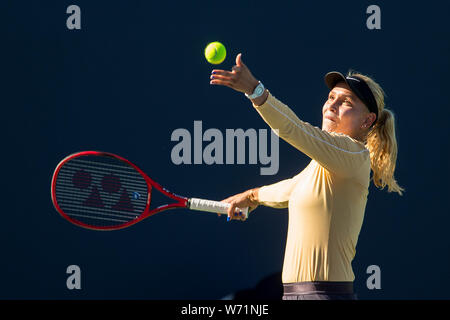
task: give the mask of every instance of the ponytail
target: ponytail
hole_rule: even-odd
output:
[[[394,176],[398,151],[395,126],[395,117],[392,111],[384,107],[384,93],[381,87],[372,79],[366,76],[352,72],[351,71],[348,75],[354,75],[363,78],[373,93],[377,102],[378,110],[378,118],[374,125],[367,136],[366,146],[370,152],[371,164],[373,175],[372,179],[376,187],[383,189],[387,186],[388,192],[397,192],[400,196],[404,190],[397,182]]]

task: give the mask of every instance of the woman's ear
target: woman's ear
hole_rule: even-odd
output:
[[[363,129],[370,128],[375,121],[376,120],[376,116],[375,113],[371,112],[372,113],[369,113],[365,119],[364,124],[363,122],[362,127]]]

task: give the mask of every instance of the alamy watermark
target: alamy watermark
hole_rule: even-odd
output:
[[[260,172],[261,175],[275,175],[279,169],[279,139],[277,133],[270,129],[270,138],[268,133],[269,129],[255,129],[251,128],[244,131],[243,129],[226,129],[224,134],[219,129],[213,128],[209,128],[203,132],[203,125],[202,121],[194,121],[193,130],[193,136],[189,130],[183,128],[179,128],[174,130],[171,135],[171,141],[179,142],[173,146],[171,153],[171,160],[173,164],[178,165],[205,164],[209,165],[258,164],[262,165]],[[268,146],[268,139],[270,139],[270,153]]]
[[[81,270],[79,266],[77,265],[69,265],[66,270],[66,274],[70,274],[69,275],[66,280],[66,285],[69,290],[71,290],[75,289],[80,290],[81,288]]]
[[[373,290],[376,289],[380,290],[381,288],[381,270],[379,266],[377,265],[371,265],[367,267],[366,272],[366,273],[371,275],[366,279],[366,285],[369,290]]]
[[[381,28],[381,10],[379,6],[377,5],[370,5],[366,10],[366,14],[370,14],[366,21],[366,27],[370,30],[380,30]]]
[[[81,10],[79,6],[75,5],[71,5],[67,7],[66,12],[66,13],[71,15],[67,17],[66,22],[66,27],[70,30],[80,30],[81,28]]]

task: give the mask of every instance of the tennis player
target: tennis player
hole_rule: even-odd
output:
[[[322,128],[316,127],[298,118],[292,110],[272,95],[252,74],[249,69],[242,61],[242,57],[239,53],[236,58],[236,64],[231,71],[213,69],[210,84],[227,86],[246,95],[251,101],[255,109],[270,127],[277,130],[280,137],[312,159],[308,166],[292,178],[243,192],[223,200],[231,205],[228,215],[229,219],[241,219],[233,215],[235,207],[249,207],[253,211],[259,204],[275,208],[288,208],[289,220],[282,276],[284,291],[283,300],[338,299],[357,299],[353,288],[354,274],[351,266],[363,220],[371,176],[376,187],[401,194],[403,190],[394,178],[397,154],[394,114],[384,107],[384,91],[371,77],[351,72],[346,76],[337,72],[331,72],[325,75],[325,82],[330,91],[322,110]]]

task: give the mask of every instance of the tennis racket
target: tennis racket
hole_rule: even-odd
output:
[[[154,181],[134,164],[124,158],[111,153],[92,151],[84,151],[70,155],[62,160],[57,166],[52,177],[51,194],[53,205],[63,218],[78,226],[95,230],[116,230],[130,226],[161,211],[177,208],[187,208],[193,210],[227,214],[230,204],[222,202],[195,198],[189,198],[177,195],[164,188]],[[152,193],[155,189],[176,202],[160,205],[151,209]],[[235,215],[241,215],[244,220],[248,218],[248,208],[237,209]]]

